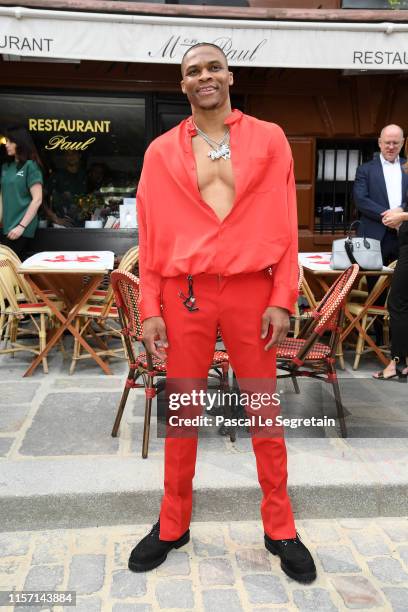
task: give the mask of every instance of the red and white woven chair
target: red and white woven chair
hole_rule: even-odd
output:
[[[152,400],[163,387],[164,379],[166,375],[166,359],[160,360],[146,352],[135,354],[134,343],[142,341],[142,326],[139,309],[139,278],[128,272],[116,270],[111,273],[111,282],[115,298],[129,365],[129,371],[117,412],[111,436],[116,437],[127,400],[130,388],[145,388],[145,408],[142,453],[143,458],[147,458],[148,452]],[[229,363],[228,354],[224,351],[215,351],[210,371],[215,372],[222,386],[226,386],[228,375]],[[143,382],[136,382],[141,378]]]
[[[301,325],[310,318],[310,313],[311,307],[315,304],[310,297],[310,289],[304,277],[304,272],[302,264],[298,261],[298,290],[299,298],[305,298],[308,307],[300,309],[298,299],[295,304],[295,311],[291,318],[294,323],[293,326],[293,337],[295,338],[299,336]]]
[[[277,346],[277,368],[286,372],[285,374],[278,374],[278,378],[291,378],[293,382],[296,393],[300,393],[296,377],[305,376],[321,380],[332,385],[342,437],[347,436],[343,407],[338,383],[335,363],[336,349],[340,336],[344,313],[344,305],[360,268],[355,263],[342,273],[333,284],[316,308],[310,314],[310,319],[305,325],[297,338],[288,338]],[[331,332],[327,344],[322,339],[326,332]]]

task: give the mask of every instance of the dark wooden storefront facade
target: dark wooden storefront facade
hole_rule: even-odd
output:
[[[329,248],[334,236],[334,230],[323,231],[316,218],[317,155],[319,146],[326,143],[346,142],[357,147],[360,140],[371,140],[373,146],[381,128],[388,123],[396,123],[406,128],[408,101],[408,77],[406,72],[381,71],[351,72],[336,70],[260,68],[234,67],[234,94],[240,98],[244,111],[262,119],[275,122],[282,126],[290,141],[294,156],[298,201],[300,250],[321,250]],[[179,83],[180,77],[178,65],[82,61],[78,64],[22,62],[7,62],[0,60],[2,86],[14,92],[17,100],[20,91],[47,92],[61,92],[74,91],[89,94],[93,92],[125,94],[130,96],[142,93],[159,97],[163,95],[176,101],[180,99]],[[44,242],[42,246],[56,248],[58,230],[47,229],[39,231]],[[110,249],[118,234],[99,230],[92,234],[100,240],[110,240]],[[121,232],[122,244],[118,251],[123,251],[134,239],[136,232]],[[159,7],[165,14],[175,10],[178,15],[182,8],[172,5],[149,5],[157,15]],[[75,230],[69,238],[68,231],[63,238],[78,247],[81,237],[81,230]],[[82,3],[73,0],[69,2],[52,2],[54,6],[71,4],[74,10],[81,5],[97,5],[93,0]],[[339,8],[336,0],[317,4],[329,9]],[[316,2],[293,2],[290,6],[316,7]],[[319,19],[324,13],[332,18],[341,11],[320,11]],[[317,19],[318,10],[313,10],[310,18]],[[156,135],[154,127],[148,126],[152,137]],[[148,11],[148,4],[140,5],[144,13]],[[384,17],[384,11],[379,11],[375,18]],[[269,5],[275,7],[282,3],[270,1]],[[228,8],[226,15],[240,10]],[[29,1],[23,4],[28,6],[39,3]],[[347,196],[352,209],[351,191]],[[275,17],[284,18],[275,11]],[[92,235],[88,229],[87,239]],[[217,11],[211,6],[212,14]],[[195,13],[190,6],[189,13]],[[131,4],[118,2],[119,5]],[[194,7],[206,9],[211,7]]]

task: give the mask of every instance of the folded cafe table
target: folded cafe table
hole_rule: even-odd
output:
[[[305,278],[304,290],[304,294],[312,309],[328,290],[330,285],[343,271],[330,269],[330,259],[331,253],[327,252],[312,252],[310,253],[299,253],[299,263],[303,266]],[[357,315],[353,315],[348,308],[346,303],[345,310],[346,323],[339,340],[343,342],[355,328],[360,335],[362,335],[365,341],[375,353],[380,361],[385,365],[390,361],[384,355],[382,350],[376,345],[374,341],[363,328],[360,323],[370,307],[375,304],[379,296],[390,285],[393,273],[393,269],[384,266],[382,270],[360,270],[358,274],[357,278],[364,276],[385,276],[385,282],[380,290],[374,288],[367,296],[360,311]]]
[[[108,366],[75,328],[72,324],[77,314],[100,284],[107,273],[114,268],[114,253],[110,251],[73,251],[71,252],[47,252],[37,253],[22,263],[18,272],[24,276],[37,296],[48,305],[52,312],[61,323],[59,327],[51,331],[44,349],[33,361],[23,376],[30,376],[66,330],[76,337],[82,346],[98,364],[107,375],[112,373]],[[56,295],[65,305],[63,310],[58,309],[55,303],[50,297],[50,292]]]

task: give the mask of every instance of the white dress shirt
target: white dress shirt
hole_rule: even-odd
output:
[[[400,207],[402,202],[402,172],[399,157],[397,157],[393,163],[388,161],[380,154],[381,163],[384,175],[387,193],[390,209]]]

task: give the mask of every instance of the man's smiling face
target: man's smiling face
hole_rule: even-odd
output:
[[[189,101],[193,108],[198,108],[204,110],[212,110],[222,107],[229,98],[229,88],[233,83],[233,76],[229,69],[225,58],[222,52],[211,46],[202,45],[193,49],[185,55],[182,65],[182,76],[181,87],[184,94],[186,94]]]

